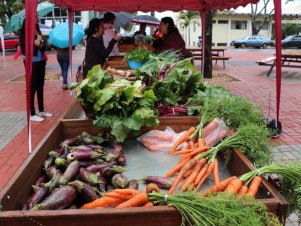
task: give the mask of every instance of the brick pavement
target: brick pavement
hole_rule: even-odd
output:
[[[261,67],[256,65],[256,61],[272,55],[275,50],[231,50],[226,51],[226,55],[232,57],[228,63],[227,61],[226,69],[222,68],[221,62],[214,66],[214,71],[226,73],[239,80],[234,82],[226,83],[223,85],[234,93],[245,97],[261,105],[264,113],[267,117],[268,111],[268,102],[269,92],[272,92],[270,117],[275,118],[275,81],[273,73],[269,79],[265,76],[269,67]],[[301,119],[300,115],[301,109],[301,72],[291,69],[285,68],[283,74],[285,78],[283,82],[282,98],[280,119],[283,125],[283,133],[280,138],[275,140],[282,144],[273,150],[275,154],[275,161],[283,157],[290,159],[301,159]],[[5,69],[2,64],[2,59],[0,56],[0,112],[25,112],[25,85],[24,81],[12,82],[14,78],[18,77],[24,73],[24,69],[21,58],[16,61],[12,60],[12,53],[9,53],[7,59],[8,65]],[[67,92],[61,90],[61,81],[46,81],[45,90],[45,102],[46,110],[56,114],[53,118],[48,118],[44,123],[33,123],[33,147],[37,144],[46,133],[50,127],[55,125],[62,117],[68,105],[75,98]],[[26,129],[23,129],[20,133],[13,138],[0,152],[0,189],[7,181],[14,173],[27,156]],[[58,67],[54,53],[50,53],[48,62],[47,71],[53,71],[58,72]],[[75,64],[74,69],[81,63],[83,56],[83,51],[76,51],[73,56]],[[287,221],[287,225],[292,226],[297,225],[297,215],[292,214]]]

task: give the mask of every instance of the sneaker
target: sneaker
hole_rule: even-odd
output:
[[[62,89],[67,90],[68,88],[67,84],[63,84]]]
[[[38,112],[37,115],[41,117],[51,117],[54,115],[52,113],[46,112]]]
[[[30,120],[33,121],[41,122],[44,121],[44,118],[41,117],[37,115],[32,115],[34,116],[30,116]]]

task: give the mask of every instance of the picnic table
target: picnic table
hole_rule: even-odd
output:
[[[282,67],[295,68],[301,68],[301,50],[292,50],[288,51],[283,51],[281,56],[282,66]],[[258,65],[263,66],[270,66],[267,76],[268,77],[271,73],[276,64],[276,58],[274,53],[274,56],[266,58],[256,62]],[[293,63],[295,64],[290,64]]]
[[[226,57],[225,55],[225,51],[228,49],[225,47],[212,47],[211,51],[212,53],[212,60],[215,60],[216,62],[215,61],[216,65],[218,60],[222,60],[223,62],[223,66],[225,69],[225,61],[230,59],[230,57]],[[192,57],[196,60],[202,60],[202,48],[198,47],[187,47],[186,49],[191,52],[192,52]]]

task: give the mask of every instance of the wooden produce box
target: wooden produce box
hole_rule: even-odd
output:
[[[77,135],[84,131],[95,135],[100,132],[98,129],[94,128],[91,120],[63,120],[49,132],[19,169],[0,193],[0,202],[2,210],[0,213],[0,226],[26,226],[35,225],[34,221],[38,222],[43,225],[68,226],[93,226],[98,225],[109,226],[143,226],[175,226],[181,224],[181,217],[177,210],[170,206],[152,207],[145,207],[122,209],[118,209],[110,208],[106,209],[84,210],[79,209],[47,211],[19,211],[18,209],[24,201],[28,199],[32,190],[31,186],[41,173],[43,161],[46,159],[49,150],[56,148],[61,140],[67,138]],[[284,199],[267,181],[263,180],[263,185],[259,190],[257,198],[267,206],[270,212],[274,213],[285,222],[288,207],[287,203]],[[177,118],[160,118],[161,123],[156,129],[163,130],[168,126],[172,128],[177,132],[183,131],[198,123],[198,119],[191,117],[181,117]],[[249,160],[239,151],[235,150],[228,165],[228,169],[231,174],[239,176],[253,169]],[[151,129],[145,128],[142,132],[146,132]]]

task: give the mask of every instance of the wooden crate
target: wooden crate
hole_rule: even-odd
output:
[[[181,221],[180,215],[174,208],[169,206],[157,207],[144,207],[124,209],[114,209],[82,210],[78,209],[53,211],[25,211],[21,212],[17,210],[21,205],[24,200],[27,200],[32,190],[31,186],[41,173],[43,160],[46,159],[49,150],[55,148],[61,140],[70,137],[77,135],[84,131],[88,132],[94,135],[98,134],[99,130],[93,127],[91,120],[63,120],[48,133],[33,152],[23,164],[5,187],[0,194],[0,200],[2,211],[0,214],[0,226],[15,226],[19,225],[26,226],[35,225],[30,219],[33,219],[44,225],[69,226],[84,226],[104,225],[117,226],[121,225],[126,226],[155,226],[159,225],[164,226],[171,226],[180,225]],[[259,194],[260,200],[268,207],[269,211],[275,214],[285,222],[288,207],[287,203],[284,199],[267,181],[263,180],[263,185],[260,189]],[[162,130],[168,126],[179,132],[197,124],[199,120],[195,117],[181,117],[177,118],[160,118],[161,124],[156,128]],[[228,167],[231,174],[239,176],[253,169],[249,160],[238,150],[234,151]],[[142,132],[147,132],[149,128],[144,128]]]

